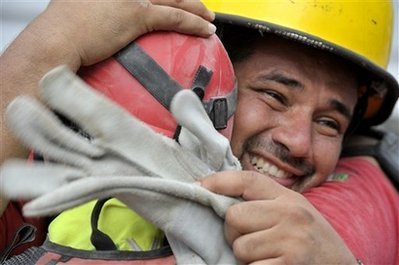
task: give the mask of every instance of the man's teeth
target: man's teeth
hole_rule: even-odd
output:
[[[287,178],[291,176],[289,173],[277,168],[275,165],[271,164],[268,162],[263,160],[263,158],[253,157],[252,156],[251,162],[257,171],[263,174],[267,174],[278,178]]]

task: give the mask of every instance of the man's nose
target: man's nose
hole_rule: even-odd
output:
[[[298,158],[309,158],[312,154],[312,119],[304,115],[297,114],[296,117],[287,118],[287,119],[280,121],[279,126],[275,129],[272,137],[274,141],[285,146],[289,151],[291,156]]]

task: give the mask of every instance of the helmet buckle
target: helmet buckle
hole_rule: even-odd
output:
[[[226,128],[227,127],[228,115],[228,108],[227,99],[224,97],[220,98],[216,98],[212,99],[213,103],[212,106],[211,111],[209,114],[214,126],[217,130]]]

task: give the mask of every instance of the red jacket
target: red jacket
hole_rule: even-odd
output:
[[[336,230],[344,240],[346,244],[351,250],[355,257],[359,258],[364,264],[399,264],[399,195],[393,186],[383,174],[380,169],[366,160],[358,158],[345,158],[340,161],[335,172],[348,174],[349,178],[343,181],[331,181],[324,183],[321,187],[313,188],[304,194],[311,203],[317,208]]]

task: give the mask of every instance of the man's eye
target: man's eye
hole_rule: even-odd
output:
[[[339,123],[333,119],[323,118],[318,121],[318,124],[322,126],[322,132],[326,133],[324,134],[333,135],[340,134],[342,133],[341,130],[342,129]]]
[[[263,93],[267,96],[274,99],[275,100],[284,105],[287,105],[287,101],[285,97],[279,93],[273,90],[263,90]]]

